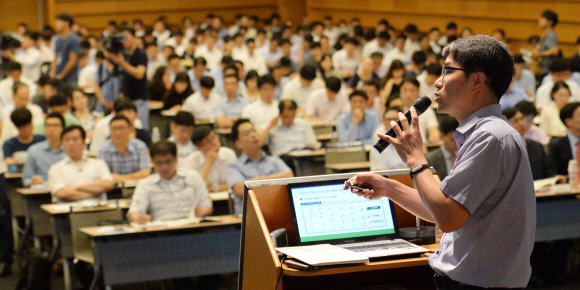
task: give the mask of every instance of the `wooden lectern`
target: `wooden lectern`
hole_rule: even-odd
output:
[[[313,279],[317,277],[331,277],[336,280],[337,275],[361,274],[371,271],[420,266],[428,265],[427,256],[384,260],[362,264],[334,266],[314,271],[301,271],[289,268],[281,264],[269,234],[270,232],[284,227],[287,231],[289,245],[296,245],[294,226],[292,220],[289,198],[286,186],[292,183],[341,179],[347,179],[355,175],[354,173],[326,175],[246,182],[245,188],[239,273],[238,290],[252,290],[275,289],[281,270],[283,274],[277,290],[283,289],[284,279]],[[415,227],[415,216],[395,204],[395,210],[398,227]],[[375,173],[394,179],[408,186],[413,186],[408,169],[402,170],[380,171]],[[427,248],[433,251],[437,249],[437,245],[426,245]],[[317,289],[326,289],[319,285]]]

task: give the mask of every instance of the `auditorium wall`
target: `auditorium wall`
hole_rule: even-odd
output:
[[[18,0],[14,1],[10,0],[0,0],[0,30],[7,31],[15,31],[16,27],[19,23],[27,23],[30,28],[35,29],[39,29],[39,0]]]

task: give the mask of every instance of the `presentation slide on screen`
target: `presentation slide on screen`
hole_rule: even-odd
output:
[[[376,200],[367,200],[354,194],[347,190],[343,190],[343,183],[334,185],[327,185],[297,188],[292,188],[292,195],[301,242],[308,242],[390,234],[395,233],[389,201],[386,197]]]

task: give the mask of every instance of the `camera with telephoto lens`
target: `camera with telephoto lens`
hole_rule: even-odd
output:
[[[122,33],[114,33],[105,40],[104,46],[107,51],[108,52],[116,55],[124,50],[123,41],[125,39],[125,35]]]
[[[6,50],[15,47],[15,42],[18,41],[9,34],[9,33],[4,32],[0,34],[0,50]]]

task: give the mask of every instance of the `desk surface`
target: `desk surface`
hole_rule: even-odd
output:
[[[220,222],[204,222],[196,224],[191,224],[173,227],[155,227],[154,229],[134,228],[128,225],[121,226],[126,227],[133,229],[131,232],[116,232],[112,233],[108,232],[104,233],[99,230],[104,227],[88,227],[79,229],[79,231],[91,238],[118,236],[122,235],[123,236],[145,233],[149,233],[164,232],[176,230],[192,229],[207,228],[224,226],[233,225],[241,225],[242,218],[234,215],[225,215],[223,216],[212,216],[220,219]]]
[[[210,200],[215,201],[225,201],[229,199],[229,192],[227,191],[221,191],[219,192],[210,192],[209,195]]]
[[[327,134],[322,134],[316,135],[317,140],[320,141],[327,141],[332,139],[332,133],[325,133]]]
[[[342,163],[338,163],[325,165],[325,168],[334,170],[339,171],[349,170],[362,169],[369,169],[370,167],[370,163],[369,161],[365,161],[363,162]]]
[[[8,179],[18,179],[22,178],[23,174],[24,173],[12,173],[6,172],[5,174],[5,178]]]
[[[120,200],[107,200],[105,204],[103,201],[103,205],[91,206],[83,207],[83,203],[71,203],[49,204],[45,204],[40,206],[42,210],[52,215],[66,214],[70,213],[70,207],[73,206],[74,212],[89,212],[106,210],[111,209],[115,209],[117,206],[117,201],[120,209],[128,209],[130,205],[127,199],[118,199]]]
[[[561,197],[565,197],[567,196],[572,197],[578,195],[580,195],[580,190],[578,189],[567,192],[562,192],[554,193],[550,191],[550,188],[543,188],[542,190],[535,192],[536,198]]]
[[[373,262],[360,264],[335,266],[315,271],[303,271],[287,267],[284,263],[282,267],[284,275],[293,276],[319,276],[337,274],[352,273],[364,271],[380,270],[398,268],[428,265],[428,259],[429,253],[424,254],[426,255],[416,257]],[[429,245],[422,245],[431,251],[436,251],[439,245],[433,244]]]
[[[20,194],[24,196],[28,196],[45,195],[50,195],[50,190],[40,189],[22,188],[17,188],[15,191]]]

